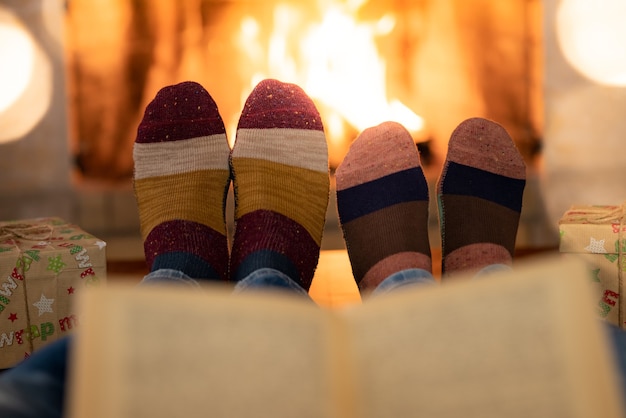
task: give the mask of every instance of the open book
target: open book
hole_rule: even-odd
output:
[[[520,267],[514,273],[425,287],[380,297],[343,310],[324,310],[311,302],[272,294],[229,295],[222,289],[209,288],[200,293],[174,288],[112,286],[92,291],[82,301],[83,322],[75,349],[69,405],[71,417],[109,418],[172,417],[372,418],[423,417],[622,417],[622,412],[612,355],[597,317],[583,267],[571,262],[543,261]]]

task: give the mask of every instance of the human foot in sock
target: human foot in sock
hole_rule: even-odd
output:
[[[348,153],[336,171],[337,197],[338,212],[354,276],[362,293],[374,290],[385,278],[396,272],[411,268],[419,268],[431,272],[432,266],[428,234],[428,186],[422,170],[418,151],[410,135],[403,126],[393,122],[386,122],[378,126],[367,129],[352,143]]]
[[[231,257],[231,276],[236,281],[261,268],[272,268],[282,272],[300,284],[305,290],[309,289],[318,260],[329,196],[329,182],[327,146],[320,116],[313,102],[298,86],[273,80],[265,80],[255,87],[246,102],[238,125],[236,139],[231,155],[231,166],[235,195],[235,216],[236,226]]]
[[[224,125],[214,101],[203,87],[191,81],[163,88],[146,108],[143,119],[139,125],[133,153],[135,165],[134,186],[139,212],[141,230],[147,264],[151,271],[159,269],[172,269],[181,271],[195,279],[228,280],[228,248],[224,215],[226,194],[230,180],[228,159],[230,150],[227,142]]]
[[[437,187],[442,243],[442,274],[448,275],[463,271],[476,271],[490,264],[512,264],[516,236],[522,204],[526,173],[523,159],[509,135],[499,124],[480,118],[472,118],[461,123],[451,135],[446,159]]]

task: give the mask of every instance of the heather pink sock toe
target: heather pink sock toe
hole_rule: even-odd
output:
[[[372,291],[389,275],[410,268],[419,268],[431,271],[432,266],[428,234],[428,187],[420,163],[418,151],[410,135],[405,128],[395,122],[386,122],[378,126],[367,129],[354,141],[336,173],[338,212],[355,279],[362,291]]]
[[[448,152],[437,188],[442,244],[442,274],[447,275],[462,271],[476,270],[491,264],[511,264],[515,247],[515,242],[522,204],[523,191],[525,186],[525,165],[522,157],[505,129],[496,123],[480,118],[472,118],[461,123],[452,134],[448,146]]]

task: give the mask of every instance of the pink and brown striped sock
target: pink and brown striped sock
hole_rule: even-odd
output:
[[[318,261],[329,196],[328,154],[326,141],[320,116],[311,99],[298,86],[269,79],[259,83],[248,97],[238,124],[236,140],[231,155],[231,166],[235,195],[235,217],[236,225],[231,258],[231,277],[237,281],[262,268],[272,268],[282,272],[300,284],[305,290],[309,289]]]
[[[416,268],[432,271],[432,266],[428,232],[428,186],[421,165],[418,150],[407,130],[396,122],[386,122],[375,127],[367,129],[353,142],[343,161],[336,171],[337,199],[338,213],[355,279],[362,292],[373,291],[387,276],[405,269]]]
[[[447,155],[437,188],[442,244],[442,274],[449,275],[459,272],[476,271],[490,264],[512,264],[526,175],[525,164],[514,143],[504,128],[495,122],[480,118],[472,118],[461,123],[452,134],[449,142]]]
[[[203,87],[193,82],[183,82],[160,90],[146,109],[138,130],[133,153],[135,166],[134,185],[147,264],[151,271],[159,269],[172,269],[181,271],[194,279],[228,280],[228,248],[224,215],[226,195],[230,179],[228,158],[230,150],[227,142],[224,125],[214,101]]]

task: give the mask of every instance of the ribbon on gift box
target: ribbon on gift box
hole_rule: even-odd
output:
[[[53,232],[53,228],[51,225],[43,224],[15,223],[17,224],[10,224],[0,225],[0,242],[10,239],[19,238],[36,241],[44,241],[50,238]]]
[[[604,224],[614,221],[619,221],[622,226],[624,223],[624,219],[626,215],[626,201],[622,205],[616,206],[596,206],[574,207],[567,212],[567,221],[574,223],[581,223]]]

